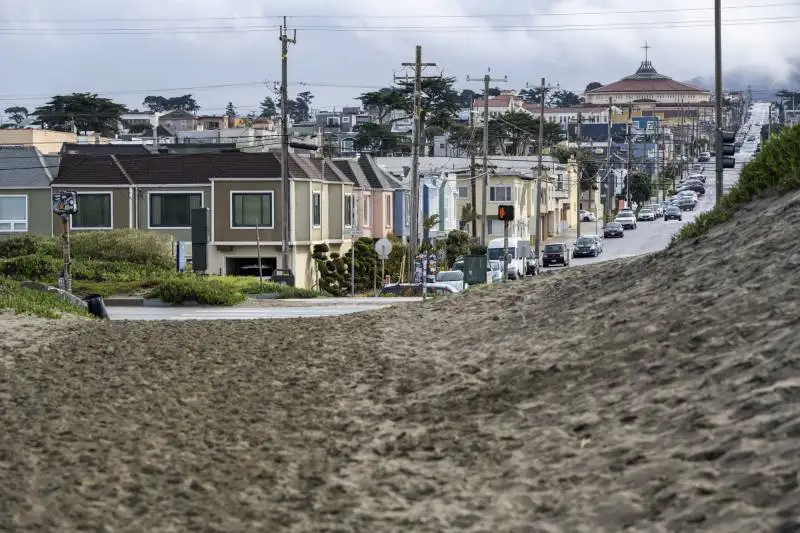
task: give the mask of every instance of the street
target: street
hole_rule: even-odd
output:
[[[379,299],[363,298],[357,299],[337,298],[311,301],[295,301],[287,302],[268,300],[259,305],[236,307],[208,307],[204,306],[166,307],[126,306],[108,308],[110,319],[115,320],[237,320],[334,316],[384,308],[399,302],[421,300],[417,298],[405,298]],[[626,231],[623,239],[605,239],[603,253],[595,258],[572,258],[571,268],[617,259],[628,258],[659,251],[667,247],[672,237],[686,224],[692,221],[700,214],[712,208],[715,202],[715,160],[705,163],[703,173],[707,176],[706,191],[694,211],[683,212],[683,221],[665,221],[661,219],[651,222],[639,222],[636,230]],[[727,191],[737,182],[741,167],[753,157],[753,153],[760,139],[760,128],[756,125],[768,122],[768,104],[754,104],[750,124],[756,141],[744,141],[741,149],[735,156],[737,163],[736,168],[724,170],[723,190]],[[602,234],[602,223],[586,222],[581,224],[581,235]],[[558,271],[558,266],[545,271]]]

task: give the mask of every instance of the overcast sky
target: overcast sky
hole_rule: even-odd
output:
[[[578,92],[590,81],[609,83],[633,72],[643,58],[645,40],[650,45],[649,56],[657,70],[680,81],[713,76],[713,13],[711,1],[671,0],[644,2],[629,0],[483,0],[336,0],[1,0],[0,5],[0,106],[23,105],[32,110],[54,94],[83,91],[97,92],[134,108],[149,94],[175,95],[193,93],[205,113],[221,112],[229,100],[244,114],[253,110],[280,77],[280,57],[277,26],[282,15],[289,16],[289,28],[297,28],[297,43],[290,48],[290,93],[312,90],[316,108],[353,105],[359,93],[390,84],[394,73],[402,74],[401,62],[413,61],[415,44],[423,45],[423,61],[436,63],[445,74],[458,77],[457,86],[479,90],[482,84],[466,82],[466,75],[481,77],[489,66],[496,77],[508,76],[509,82],[498,86],[519,89],[544,77],[551,83]],[[792,56],[800,24],[800,2],[781,0],[723,0],[723,27],[724,67],[731,80],[752,79],[755,90],[800,83]],[[232,84],[236,87],[207,87]]]

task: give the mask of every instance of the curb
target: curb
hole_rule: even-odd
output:
[[[157,299],[151,299],[131,297],[111,297],[102,299],[107,307],[140,307],[192,307],[200,305],[193,302],[189,302],[182,304],[175,304],[167,303]]]

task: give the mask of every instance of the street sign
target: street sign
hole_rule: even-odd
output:
[[[374,247],[379,259],[384,260],[388,259],[392,249],[392,244],[388,239],[382,238],[375,242]]]
[[[77,214],[78,210],[77,203],[77,193],[74,191],[60,191],[62,192],[57,192],[52,195],[52,209],[55,214],[60,216],[64,216]]]
[[[502,221],[513,221],[515,213],[514,212],[514,205],[500,205],[498,208],[498,219]]]

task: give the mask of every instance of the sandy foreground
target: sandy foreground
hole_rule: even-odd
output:
[[[0,315],[0,531],[29,532],[105,531],[110,532],[486,532],[542,533],[663,532],[786,533],[800,531],[800,296],[800,197],[760,204],[702,240],[656,256],[576,269],[453,298],[340,317],[272,321],[99,323],[83,320],[43,321]]]

